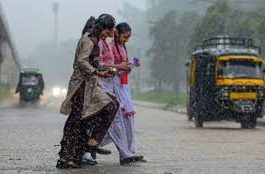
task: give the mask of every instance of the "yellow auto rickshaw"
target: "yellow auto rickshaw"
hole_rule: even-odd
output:
[[[187,64],[187,91],[188,95],[187,106],[188,119],[190,120],[194,119],[195,125],[197,127],[203,127],[203,122],[208,121],[215,121],[226,120],[240,122],[242,128],[255,128],[257,123],[257,118],[262,117],[263,107],[263,103],[265,98],[264,81],[263,59],[260,55],[261,49],[253,44],[253,40],[244,38],[234,38],[227,36],[219,36],[205,40],[201,46],[195,49]]]

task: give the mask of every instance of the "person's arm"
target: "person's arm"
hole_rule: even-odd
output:
[[[117,51],[117,50],[113,42],[112,41],[109,45],[109,47],[112,53],[113,53],[114,63],[115,64],[105,65],[112,68],[115,68],[119,71],[128,71],[129,67],[126,62],[118,63],[116,55],[118,54]]]
[[[84,76],[90,76],[95,75],[106,78],[111,76],[109,73],[109,71],[100,72],[89,63],[89,57],[93,50],[94,46],[93,42],[92,41],[87,39],[88,40],[81,41],[79,51],[77,55],[77,59],[76,62],[77,66],[81,71]]]
[[[108,64],[105,66],[112,68],[116,68],[116,69],[125,71],[128,70],[129,67],[128,67],[127,63],[121,63],[119,64]]]
[[[92,52],[94,45],[92,41],[87,39],[88,40],[84,40],[79,43],[80,44],[78,50],[76,61],[76,64],[77,66],[81,71],[84,76],[90,76],[94,74],[96,70],[89,62],[89,57]]]

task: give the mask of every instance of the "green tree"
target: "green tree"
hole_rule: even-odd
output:
[[[148,52],[148,56],[152,57],[152,60],[150,66],[151,71],[151,75],[153,78],[153,82],[157,90],[162,90],[162,84],[170,84],[170,76],[169,76],[172,72],[173,68],[173,64],[175,56],[175,50],[171,48],[173,48],[172,44],[175,45],[176,40],[175,36],[177,36],[171,32],[177,29],[176,19],[176,15],[175,12],[171,11],[171,12],[167,13],[163,18],[157,21],[151,29],[150,32],[150,37],[152,38],[153,42],[152,46],[149,50]]]
[[[264,42],[265,36],[265,23],[264,16],[265,18],[265,13],[261,11],[251,10],[244,10],[247,8],[241,8],[244,6],[235,7],[235,4],[230,2],[231,1],[224,0],[220,1],[216,1],[213,5],[208,8],[206,13],[200,23],[196,28],[193,35],[190,40],[191,48],[201,44],[202,40],[206,39],[206,38],[218,35],[228,35],[234,37],[240,37],[251,38],[255,40],[257,44],[264,48],[265,48]]]
[[[184,69],[183,66],[186,60],[188,49],[187,51],[190,36],[194,29],[198,21],[198,15],[194,12],[187,12],[177,18],[176,11],[170,11],[161,19],[155,22],[153,26],[150,31],[150,35],[153,41],[152,47],[148,52],[151,59],[151,63],[150,65],[152,78],[155,85],[156,89],[161,90],[166,87],[170,87],[166,89],[168,89],[178,94],[182,81],[183,83],[183,73]],[[161,84],[165,84],[164,86]]]

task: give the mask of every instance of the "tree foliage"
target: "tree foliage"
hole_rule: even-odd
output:
[[[220,1],[215,1],[208,7],[203,15],[197,14],[190,10],[186,11],[184,14],[174,15],[176,12],[171,11],[167,13],[150,28],[150,35],[153,41],[151,49],[149,50],[149,54],[152,59],[151,68],[151,74],[155,84],[163,84],[170,85],[172,91],[173,89],[177,94],[182,86],[185,79],[184,63],[190,55],[193,48],[201,44],[203,40],[209,37],[220,35],[227,35],[235,37],[240,37],[253,38],[256,42],[256,44],[261,46],[265,51],[265,45],[264,41],[265,37],[265,12],[246,8],[248,6],[236,5],[234,2],[226,0],[218,0]],[[156,85],[156,87],[160,89],[162,85]]]
[[[146,52],[148,59],[143,64],[149,64],[142,67],[145,73],[147,68],[150,70],[150,80],[157,90],[169,90],[178,93],[185,90],[185,68],[184,66],[192,51],[195,47],[201,44],[204,39],[218,35],[227,35],[235,37],[243,37],[255,39],[257,45],[262,47],[262,50],[265,50],[265,11],[263,10],[265,6],[265,1],[255,0],[250,1],[246,0],[189,0],[185,1],[179,0],[147,0],[148,7],[145,11],[135,8],[127,3],[122,13],[125,20],[129,22],[133,25],[135,35],[139,35],[136,40],[134,34],[130,43],[130,49],[133,50],[140,47],[142,52]],[[140,75],[146,75],[144,72]]]
[[[177,93],[179,92],[179,90],[183,69],[182,65],[183,65],[186,59],[185,57],[187,53],[187,44],[188,42],[194,27],[196,26],[198,19],[198,15],[193,12],[188,12],[182,15],[177,17],[176,12],[170,11],[161,19],[157,21],[154,25],[150,30],[150,36],[153,43],[151,48],[148,52],[148,55],[153,59],[150,65],[151,73],[156,88],[159,90],[164,86],[169,87]]]

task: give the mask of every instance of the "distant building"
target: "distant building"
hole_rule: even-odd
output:
[[[3,11],[0,3],[0,83],[3,85],[14,88],[17,82],[21,66],[19,61],[17,52],[11,38],[9,31],[8,25],[4,16]]]

